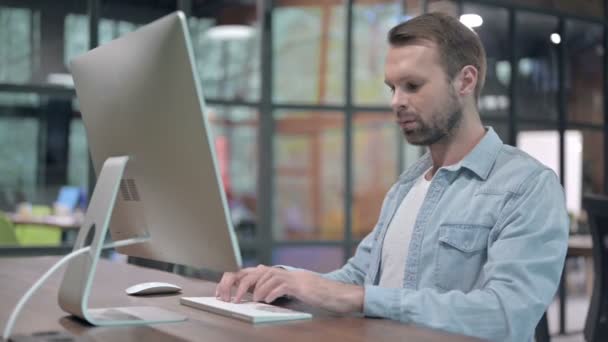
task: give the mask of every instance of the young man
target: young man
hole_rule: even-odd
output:
[[[388,35],[390,46],[386,60],[385,80],[393,95],[391,103],[397,122],[410,144],[428,146],[429,152],[402,174],[386,196],[376,227],[360,244],[354,257],[341,269],[323,275],[301,270],[261,266],[224,274],[215,294],[223,300],[231,300],[231,287],[236,286],[235,300],[239,301],[248,289],[253,289],[253,300],[270,302],[286,294],[311,305],[338,312],[362,312],[369,316],[382,317],[487,339],[518,342],[531,340],[537,323],[551,301],[558,285],[566,253],[569,223],[562,189],[554,172],[518,149],[505,145],[493,130],[482,125],[476,104],[484,82],[486,66],[484,50],[476,34],[453,18],[443,14],[431,13],[414,18],[391,29]]]

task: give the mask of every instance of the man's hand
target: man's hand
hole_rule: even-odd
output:
[[[356,312],[362,312],[364,292],[362,287],[333,281],[325,279],[314,273],[306,271],[289,271],[279,268],[260,265],[254,268],[246,268],[234,273],[226,272],[222,278],[216,289],[216,297],[225,301],[230,301],[232,293],[232,287],[236,286],[236,291],[232,301],[238,303],[249,289],[253,294],[253,300],[269,303],[280,297],[285,295],[296,298],[306,304],[341,313]]]

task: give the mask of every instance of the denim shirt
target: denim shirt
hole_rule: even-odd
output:
[[[383,240],[392,217],[416,179],[432,166],[430,154],[426,154],[400,176],[399,180],[386,195],[377,224],[371,233],[360,243],[354,256],[340,269],[322,276],[336,281],[364,286],[364,315],[381,317],[496,341],[532,341],[536,325],[554,297],[560,278],[567,249],[569,223],[563,190],[555,173],[522,151],[504,144],[492,128],[488,127],[485,135],[472,151],[456,164],[438,170],[432,180],[414,225],[403,275],[403,288],[382,288],[378,286],[380,275]]]

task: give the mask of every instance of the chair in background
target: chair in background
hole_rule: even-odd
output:
[[[73,186],[62,186],[59,190],[55,205],[62,207],[65,211],[69,213],[74,211],[78,205],[82,202],[82,196],[84,196],[83,191],[79,187]]]
[[[586,320],[584,332],[585,340],[589,342],[602,341],[608,341],[608,274],[607,270],[608,264],[608,197],[597,195],[588,195],[583,197],[583,205],[587,212],[592,241],[593,264],[595,274],[592,295]]]
[[[20,224],[15,226],[15,234],[20,245],[27,246],[56,246],[61,245],[62,230],[59,228],[45,225],[27,224]],[[32,208],[32,216],[37,217],[47,216],[51,214],[51,208],[43,205],[34,205]]]
[[[535,342],[550,342],[550,338],[548,322],[547,317],[547,312],[545,312],[541,318],[535,330]]]
[[[5,245],[17,245],[18,242],[12,222],[0,211],[0,246]]]

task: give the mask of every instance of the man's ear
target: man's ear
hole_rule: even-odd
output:
[[[463,96],[474,95],[477,84],[478,78],[478,71],[473,65],[468,65],[463,67],[458,76],[458,79],[455,85],[457,94]]]

